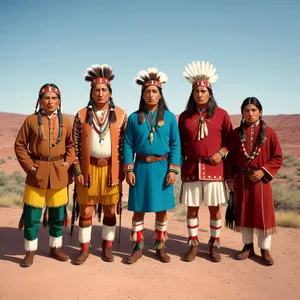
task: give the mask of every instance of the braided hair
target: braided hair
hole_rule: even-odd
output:
[[[265,142],[266,138],[266,126],[265,122],[260,115],[259,119],[260,123],[260,126],[256,142],[257,146],[260,146]],[[261,104],[259,100],[257,98],[253,97],[247,97],[243,102],[241,106],[241,112],[243,115],[243,112],[246,106],[250,104],[255,105],[261,113],[263,109]],[[240,126],[239,136],[242,141],[245,141],[246,137],[245,136],[245,129],[243,125],[246,119],[242,118]]]
[[[93,117],[94,101],[92,97],[92,93],[93,89],[95,86],[93,86],[90,91],[90,99],[86,107],[87,107],[86,122],[87,124],[92,125]],[[116,116],[115,109],[115,105],[111,96],[109,99],[109,115],[108,120],[110,125],[111,124],[115,123],[117,119]],[[109,91],[112,95],[112,89],[110,85],[107,85]]]

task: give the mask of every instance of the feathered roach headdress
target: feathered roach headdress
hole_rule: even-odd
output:
[[[198,86],[204,86],[208,88],[213,89],[212,88],[211,84],[216,82],[218,78],[218,76],[216,72],[216,68],[214,68],[213,64],[208,63],[210,62],[198,61],[196,62],[192,61],[194,62],[188,64],[185,68],[183,72],[184,77],[191,83],[192,83],[192,87],[193,89],[197,87]]]
[[[106,84],[110,86],[110,81],[114,79],[114,75],[112,69],[109,65],[105,64],[102,65],[102,66],[98,64],[95,64],[86,70],[86,74],[84,75],[84,79],[91,82],[91,87],[92,87],[96,84],[102,84],[102,83]]]
[[[167,83],[168,79],[167,75],[163,72],[158,72],[157,68],[152,67],[147,70],[148,71],[143,70],[138,73],[138,77],[135,78],[134,81],[137,85],[141,85],[142,87],[142,92],[147,86],[151,85],[155,85],[160,89],[162,89],[162,84]],[[156,124],[159,128],[160,127],[164,125],[164,109],[168,109],[165,102],[162,92],[161,93],[161,99],[159,103],[157,115]],[[141,124],[145,122],[145,104],[141,97],[140,105],[139,110],[139,123],[142,123]],[[155,131],[155,127],[153,125],[152,127],[152,131]]]
[[[134,82],[137,84],[142,86],[142,89],[150,85],[155,85],[159,87],[160,88],[162,88],[162,84],[166,83],[168,80],[168,78],[166,74],[162,72],[158,72],[157,68],[149,68],[148,71],[143,70],[138,73],[138,77],[135,78]]]
[[[109,88],[111,92],[111,82],[114,78],[115,76],[110,66],[106,64],[101,65],[97,64],[93,64],[90,68],[87,69],[85,74],[84,75],[84,79],[89,82],[91,82],[91,89],[97,84],[106,84]],[[114,123],[116,120],[116,115],[114,110],[115,106],[112,98],[110,98],[109,105],[109,123]],[[92,112],[93,108],[93,100],[91,96],[89,102],[87,106],[88,110],[86,117],[86,122],[90,124],[91,125],[92,124],[93,114]]]

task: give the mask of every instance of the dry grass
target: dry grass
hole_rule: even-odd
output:
[[[276,213],[276,222],[277,226],[292,228],[300,228],[300,214],[296,212],[292,211],[279,211],[277,212]]]
[[[10,193],[4,196],[0,196],[0,207],[4,207],[19,206],[23,206],[23,198],[20,194],[16,193]]]

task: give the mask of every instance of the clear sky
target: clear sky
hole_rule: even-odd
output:
[[[86,69],[93,64],[110,64],[116,76],[112,83],[114,102],[129,113],[137,110],[140,96],[140,87],[132,82],[140,70],[155,67],[167,74],[170,80],[163,87],[164,95],[170,110],[177,114],[183,111],[191,90],[191,86],[182,75],[184,67],[193,60],[204,60],[213,63],[220,78],[213,86],[217,103],[231,114],[239,114],[241,102],[248,96],[255,96],[260,98],[266,115],[300,113],[300,91],[298,87],[300,76],[300,40],[299,36],[300,22],[300,0],[204,1],[199,0],[191,1],[164,0],[156,1],[104,1],[54,0],[50,1],[36,0],[0,0],[0,82],[1,88],[0,111],[28,114],[33,112],[39,88],[46,82],[56,83],[61,90],[64,112],[74,114],[88,103],[90,86],[82,79]]]

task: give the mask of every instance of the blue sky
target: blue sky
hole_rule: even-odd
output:
[[[213,87],[217,103],[231,114],[239,114],[242,101],[249,96],[257,96],[261,101],[266,115],[300,113],[300,90],[298,86],[300,67],[300,41],[299,37],[300,19],[300,0],[206,1],[130,1],[84,1],[0,0],[0,61],[1,102],[0,111],[29,114],[33,112],[39,88],[46,82],[56,83],[61,90],[64,112],[74,114],[88,103],[90,85],[83,80],[84,71],[93,64],[110,64],[116,76],[112,83],[114,103],[130,113],[137,109],[140,96],[140,87],[133,83],[134,78],[140,70],[155,67],[167,74],[169,78],[163,89],[168,106],[175,114],[183,111],[191,90],[191,86],[182,75],[183,68],[193,60],[208,60],[216,67],[219,78]]]

